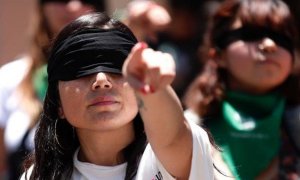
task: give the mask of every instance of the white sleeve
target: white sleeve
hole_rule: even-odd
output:
[[[4,128],[6,125],[9,114],[8,109],[7,111],[8,100],[19,84],[25,75],[28,70],[28,63],[26,58],[24,56],[24,58],[12,61],[2,66],[1,65],[0,72],[0,127]]]
[[[188,120],[189,124],[191,128],[193,139],[193,147],[192,162],[191,169],[189,177],[189,180],[213,180],[214,178],[212,155],[211,148],[211,144],[208,137],[207,133],[199,126],[190,120]],[[175,180],[175,178],[171,176],[158,160],[153,151],[150,145],[148,144],[141,159],[138,170],[136,180],[152,179],[171,180]]]
[[[201,179],[206,180],[213,180],[214,176],[212,154],[211,144],[208,137],[207,132],[204,130],[199,126],[195,124],[195,122],[188,120],[190,126],[192,131],[193,137],[193,147],[192,164],[190,173],[189,178],[189,180],[197,180]]]
[[[148,144],[143,154],[138,168],[137,175],[135,180],[159,180],[175,180],[164,168],[156,157],[150,145],[151,144]]]
[[[5,104],[7,101],[8,94],[6,89],[5,86],[5,78],[8,78],[4,76],[6,76],[3,72],[3,68],[0,68],[0,128],[5,128],[6,124],[7,117],[7,113],[5,108]]]

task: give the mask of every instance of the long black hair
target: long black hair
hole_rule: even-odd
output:
[[[59,114],[60,101],[58,89],[58,81],[51,81],[49,83],[47,92],[44,103],[43,110],[35,137],[35,151],[27,160],[24,167],[28,169],[28,168],[33,165],[33,169],[29,179],[49,180],[52,179],[70,178],[73,170],[73,157],[76,150],[79,146],[78,138],[71,124],[70,125],[66,119],[60,119]],[[57,37],[52,47],[54,47],[70,35],[80,30],[92,28],[109,29],[117,29],[133,36],[132,32],[123,24],[121,22],[114,20],[102,13],[93,13],[81,17],[66,26]],[[134,122],[135,140],[124,149],[124,156],[127,163],[126,180],[133,179],[136,175],[139,162],[146,145],[146,137],[142,121],[139,114],[138,114],[133,121]]]

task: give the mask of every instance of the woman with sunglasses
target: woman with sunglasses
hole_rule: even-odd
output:
[[[104,11],[106,8],[105,0],[39,0],[37,5],[36,14],[31,25],[33,26],[31,36],[31,45],[26,56],[4,65],[0,70],[0,148],[2,153],[0,153],[0,167],[1,173],[9,179],[14,180],[19,178],[22,167],[21,163],[28,152],[32,151],[33,145],[33,137],[40,113],[45,93],[47,87],[45,65],[47,61],[48,54],[47,50],[50,40],[54,38],[57,33],[68,23],[81,15],[91,12],[98,11]],[[8,172],[8,177],[3,173]]]
[[[170,85],[175,77],[175,63],[172,57],[168,54],[152,50],[143,42],[138,43],[132,32],[123,24],[101,13],[93,13],[81,17],[72,22],[63,29],[57,37],[51,49],[47,71],[48,75],[48,87],[42,114],[35,138],[35,150],[32,157],[28,161],[27,169],[21,179],[27,179],[54,180],[58,179],[121,180],[135,180],[160,179],[169,180],[180,179],[184,180],[213,179],[213,166],[211,158],[211,145],[206,132],[194,123],[185,119],[179,100]]]
[[[298,39],[295,23],[287,5],[282,0],[226,0],[220,6],[214,15],[209,28],[205,46],[201,49],[206,60],[204,71],[197,78],[190,88],[186,96],[185,102],[188,108],[187,115],[193,116],[198,123],[206,126],[211,132],[217,144],[222,149],[221,153],[216,152],[215,156],[235,179],[299,179],[299,161],[294,144],[296,139],[292,139],[285,125],[287,119],[286,112],[293,106],[299,104],[299,77],[292,73],[296,60],[295,56],[296,50],[295,46]],[[289,121],[294,121],[295,125],[299,127],[299,116]],[[214,161],[219,168],[223,169],[220,164]],[[226,178],[222,174],[220,179]]]

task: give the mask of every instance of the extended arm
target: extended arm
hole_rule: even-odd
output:
[[[169,173],[178,179],[188,179],[191,166],[192,150],[192,136],[188,125],[183,115],[183,111],[179,100],[170,85],[175,76],[175,65],[174,61],[170,55],[148,49],[144,43],[138,43],[132,50],[123,67],[123,73],[132,87],[136,90],[137,98],[139,103],[140,113],[144,122],[146,134],[151,146],[159,160]]]

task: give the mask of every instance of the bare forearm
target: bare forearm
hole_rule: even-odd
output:
[[[141,115],[145,126],[145,132],[153,150],[158,159],[169,173],[178,179],[187,179],[190,170],[192,151],[192,135],[188,125],[183,115],[183,110],[177,96],[170,85],[175,77],[175,63],[171,55],[149,49],[146,44],[138,43],[132,50],[123,66],[123,73],[128,82],[136,92],[139,109]]]
[[[169,87],[164,90],[151,94],[144,95],[140,93],[138,95],[139,106],[141,115],[143,119],[147,136],[150,142],[152,141],[156,144],[160,146],[166,146],[172,143],[176,138],[177,134],[181,132],[185,129],[187,129],[184,118],[182,108],[178,99],[176,95],[172,89]]]
[[[188,177],[190,169],[192,149],[192,136],[188,125],[183,115],[182,108],[178,99],[174,91],[169,87],[165,89],[160,91],[153,94],[141,95],[138,96],[140,105],[140,113],[143,119],[147,136],[152,148],[157,156],[160,160],[163,165],[168,171],[172,175],[178,179],[182,178],[185,179]]]

